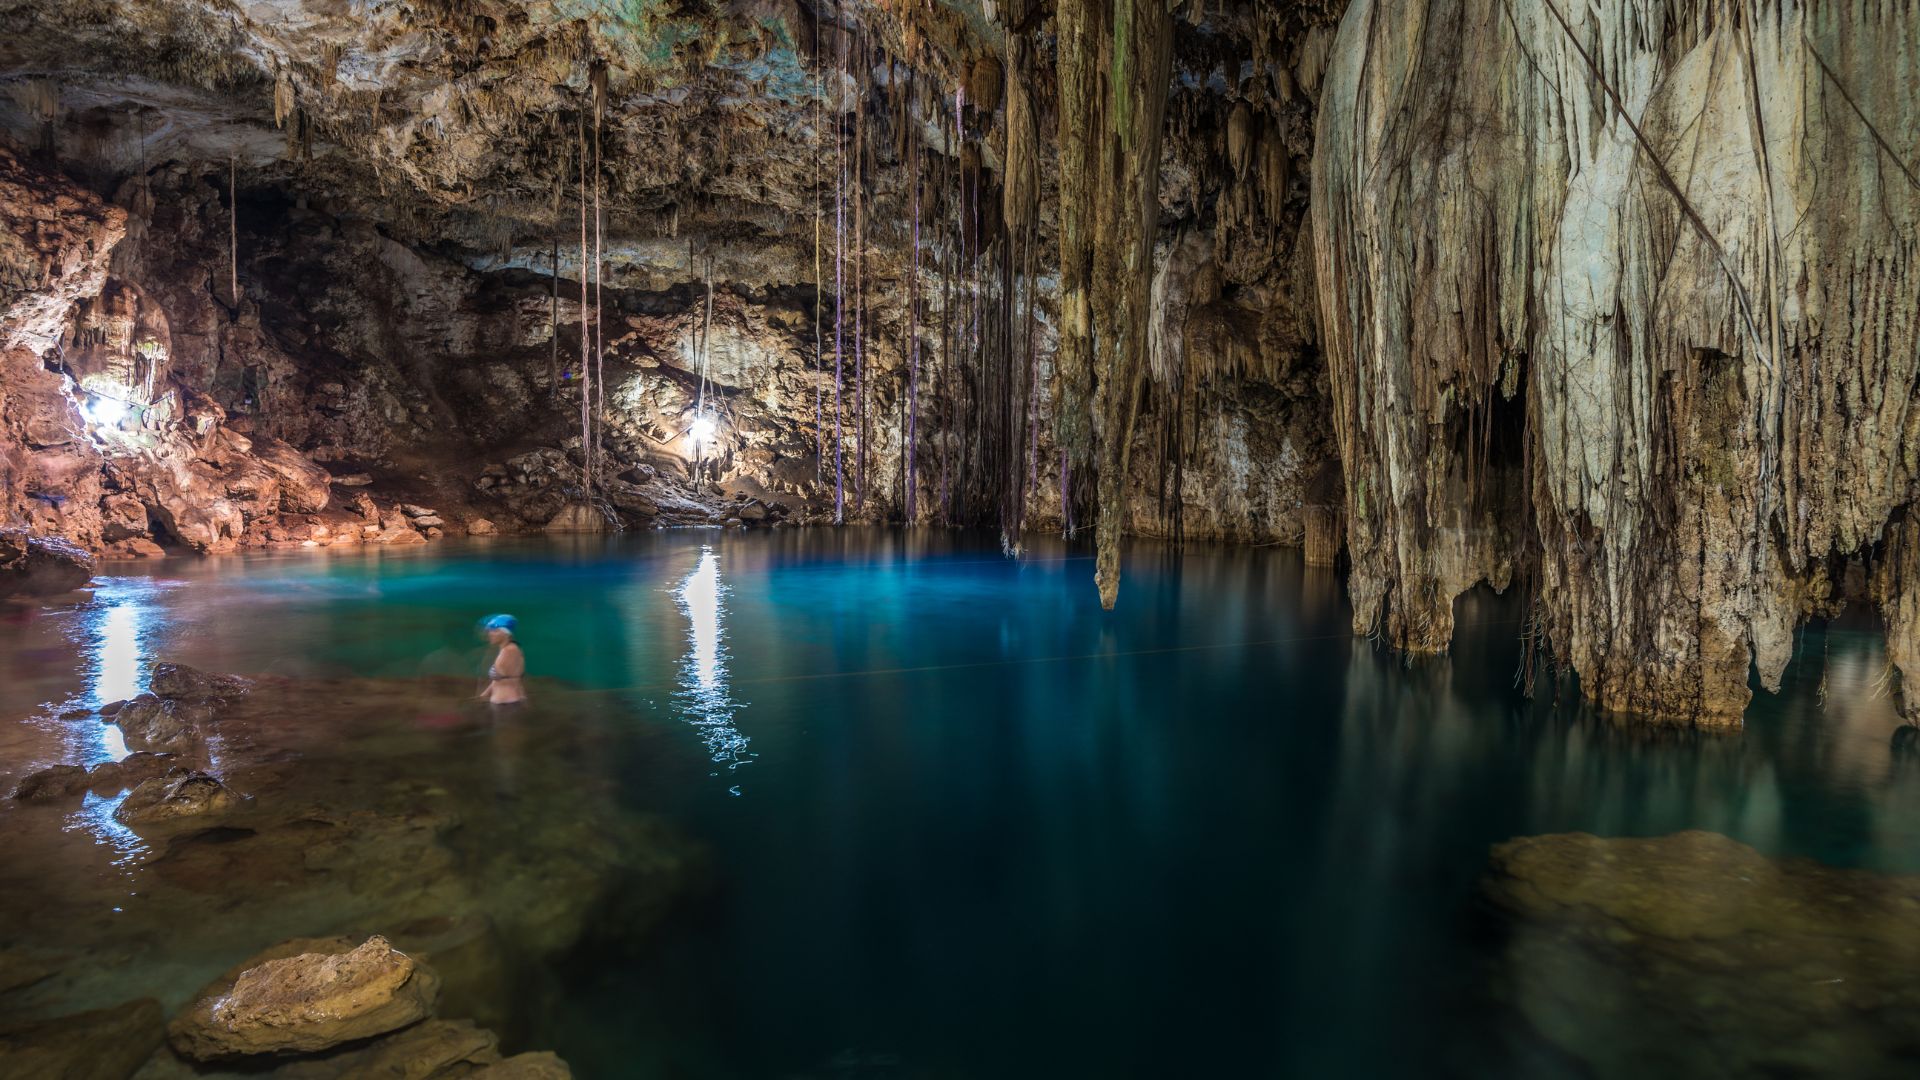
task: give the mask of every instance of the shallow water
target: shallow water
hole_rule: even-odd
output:
[[[1475,901],[1490,845],[1517,836],[1573,830],[1636,836],[1710,828],[1768,852],[1881,871],[1920,872],[1920,777],[1888,752],[1895,714],[1878,686],[1884,653],[1868,628],[1810,627],[1780,696],[1758,695],[1745,731],[1721,735],[1641,727],[1516,692],[1517,604],[1488,594],[1463,598],[1453,655],[1410,664],[1351,635],[1340,580],[1283,550],[1139,548],[1128,562],[1119,611],[1099,611],[1088,553],[1046,543],[1011,561],[987,537],[852,531],[700,532],[108,566],[91,599],[0,624],[0,716],[0,762],[9,778],[36,764],[117,757],[113,728],[58,714],[137,693],[153,658],[251,674],[398,676],[471,673],[479,663],[473,623],[493,610],[518,615],[534,683],[534,721],[592,734],[592,771],[632,814],[663,813],[712,848],[717,886],[637,955],[575,957],[561,973],[564,997],[530,1022],[529,1044],[558,1050],[582,1076],[872,1076],[1421,1075],[1565,1067],[1487,988],[1501,948]]]

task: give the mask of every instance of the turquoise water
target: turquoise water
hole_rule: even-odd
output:
[[[1780,697],[1759,696],[1745,732],[1716,734],[1643,727],[1516,693],[1517,604],[1485,593],[1462,598],[1453,655],[1411,663],[1351,635],[1340,579],[1282,550],[1201,547],[1133,552],[1117,612],[1098,610],[1089,552],[1048,543],[1009,561],[989,537],[818,530],[741,534],[687,531],[602,539],[110,566],[92,600],[27,627],[2,627],[9,710],[60,697],[64,679],[98,702],[137,691],[141,664],[157,656],[237,672],[393,676],[473,671],[479,616],[515,613],[535,683],[537,722],[600,729],[603,761],[635,813],[665,813],[714,849],[715,889],[637,954],[575,957],[562,974],[567,995],[535,1022],[531,1045],[556,1048],[583,1077],[1459,1075],[1535,1070],[1534,1041],[1486,992],[1492,953],[1474,898],[1491,843],[1565,829],[1626,836],[1712,828],[1771,853],[1890,871],[1920,871],[1920,779],[1889,754],[1893,709],[1877,688],[1885,657],[1870,627],[1809,628]],[[92,728],[69,757],[111,753]]]

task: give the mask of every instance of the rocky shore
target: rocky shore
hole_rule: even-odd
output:
[[[131,752],[93,765],[43,762],[1,779],[0,840],[11,855],[0,868],[0,1069],[8,1077],[160,1078],[243,1074],[301,1080],[361,1076],[547,1078],[568,1076],[564,1062],[529,1044],[529,1020],[553,986],[551,969],[587,941],[639,940],[705,877],[702,851],[662,821],[619,809],[611,777],[593,774],[583,736],[497,730],[458,709],[465,681],[241,679],[163,663],[152,670],[149,693],[64,722],[117,730]]]

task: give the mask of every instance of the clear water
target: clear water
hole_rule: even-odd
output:
[[[97,759],[114,753],[111,728],[58,721],[58,707],[134,693],[153,657],[239,672],[394,676],[472,671],[474,620],[494,610],[515,613],[533,674],[539,723],[600,728],[604,770],[635,813],[665,813],[712,847],[719,881],[711,896],[672,922],[640,959],[580,957],[563,972],[568,999],[530,1034],[588,1077],[1395,1075],[1527,1070],[1525,1038],[1486,996],[1487,947],[1473,913],[1489,845],[1519,835],[1575,830],[1625,836],[1711,828],[1773,853],[1888,871],[1920,871],[1920,780],[1889,754],[1894,712],[1878,688],[1885,657],[1871,628],[1809,628],[1781,696],[1759,696],[1743,733],[1710,734],[1635,726],[1515,692],[1516,604],[1487,594],[1463,598],[1453,655],[1412,664],[1351,635],[1340,580],[1286,551],[1200,547],[1178,554],[1142,547],[1128,561],[1119,610],[1099,611],[1087,552],[1044,544],[1011,561],[987,538],[873,531],[691,532],[587,540],[110,566],[91,601],[0,625],[0,702],[10,718],[0,749],[9,762]]]

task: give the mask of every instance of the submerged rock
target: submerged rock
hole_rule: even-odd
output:
[[[157,1000],[139,999],[116,1007],[85,1012],[38,1023],[0,1027],[0,1075],[11,1080],[125,1080],[140,1067],[162,1042],[164,1016]]]
[[[564,1061],[551,1052],[531,1052],[517,1055],[475,1073],[474,1080],[570,1080],[572,1073]]]
[[[80,795],[89,788],[88,770],[81,766],[69,765],[55,765],[33,772],[22,778],[11,794],[15,800],[27,802],[51,802]]]
[[[0,597],[56,595],[82,587],[91,579],[95,566],[93,557],[81,548],[60,537],[32,535],[25,527],[0,527]]]
[[[428,1080],[432,1078],[468,1076],[501,1060],[496,1034],[467,1020],[435,1020],[415,1024],[360,1046],[342,1047],[321,1057],[294,1061],[274,1071],[274,1080],[347,1080],[351,1078],[380,1078],[384,1080]]]
[[[1812,1075],[1911,1076],[1913,1050],[1920,1038],[1920,878],[1832,868],[1805,860],[1775,860],[1724,836],[1693,830],[1659,838],[1605,839],[1581,833],[1522,838],[1495,847],[1484,890],[1509,928],[1498,988],[1541,1035],[1599,1077]]]
[[[242,696],[252,688],[252,682],[239,676],[207,673],[181,664],[161,662],[154,665],[150,685],[151,692],[161,698],[197,702],[226,702]]]
[[[225,811],[238,804],[239,798],[216,777],[206,773],[176,768],[166,776],[150,778],[138,784],[114,812],[115,820],[128,825],[156,823],[184,817],[193,817]]]
[[[438,998],[439,981],[434,972],[376,935],[357,945],[349,938],[297,939],[279,945],[246,962],[204,990],[194,1005],[169,1025],[169,1040],[182,1055],[202,1061],[267,1054],[313,1052],[394,1031],[429,1017]]]
[[[183,753],[191,751],[199,742],[202,728],[214,719],[214,709],[209,704],[161,698],[153,694],[143,694],[127,702],[106,720],[121,729],[125,743],[131,749],[152,752]]]
[[[88,788],[99,794],[112,794],[137,785],[148,779],[163,776],[178,765],[177,755],[138,751],[119,761],[98,764],[88,771]]]

